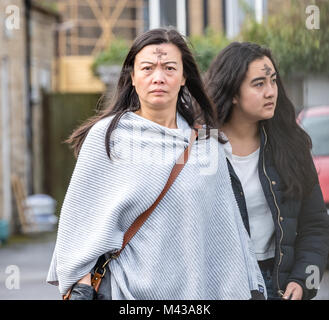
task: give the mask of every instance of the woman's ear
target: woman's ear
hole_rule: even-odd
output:
[[[232,103],[234,105],[236,105],[238,103],[236,95],[234,98],[233,96]]]
[[[184,76],[183,75],[182,83],[181,81],[181,86],[185,86],[186,80]]]

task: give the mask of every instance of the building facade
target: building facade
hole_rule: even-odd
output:
[[[40,123],[42,109],[40,103],[40,90],[50,90],[52,85],[53,64],[56,54],[56,43],[55,30],[59,16],[30,1],[18,0],[1,0],[0,5],[0,93],[0,155],[0,218],[10,222],[13,228],[15,214],[17,209],[11,181],[12,175],[17,175],[20,179],[26,194],[42,192],[42,151],[40,147],[42,138],[42,127]]]
[[[254,11],[256,19],[261,22],[266,17],[267,7],[267,0],[244,0],[243,5],[240,0],[122,0],[118,1],[112,0],[47,0],[56,5],[59,13],[64,18],[59,28],[59,56],[56,89],[61,92],[102,92],[105,88],[103,83],[91,73],[91,65],[98,53],[105,49],[114,39],[119,37],[131,41],[142,32],[153,28],[170,26],[174,27],[184,35],[203,35],[208,27],[217,32],[223,32],[231,39],[239,33],[245,14],[246,7]]]

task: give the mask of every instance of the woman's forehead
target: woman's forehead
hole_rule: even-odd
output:
[[[174,59],[178,63],[181,59],[181,53],[177,46],[173,44],[169,43],[164,43],[162,44],[157,44],[145,46],[142,50],[140,50],[136,56],[136,61],[140,62],[141,61],[145,59],[156,62],[159,60],[164,61],[170,60]]]
[[[259,76],[266,77],[271,76],[274,72],[275,74],[275,69],[273,64],[271,60],[267,57],[263,57],[263,58],[255,60],[249,64],[249,65],[246,77],[250,77]]]

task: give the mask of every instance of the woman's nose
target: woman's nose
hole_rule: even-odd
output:
[[[155,70],[154,74],[153,75],[153,83],[158,84],[163,84],[165,80],[165,78],[162,70]]]
[[[270,84],[269,83],[266,87],[265,95],[268,99],[268,97],[273,97],[275,95],[275,91],[276,89],[274,85]]]

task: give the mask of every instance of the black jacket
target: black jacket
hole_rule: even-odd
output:
[[[275,228],[275,259],[273,273],[273,289],[282,297],[288,283],[292,281],[299,283],[303,288],[303,299],[312,299],[316,294],[318,290],[310,288],[318,281],[315,277],[319,274],[321,280],[326,266],[329,249],[329,219],[319,184],[315,185],[312,191],[306,198],[297,200],[288,199],[283,202],[282,197],[281,184],[279,175],[266,153],[267,136],[264,128],[262,126],[261,131],[261,142],[258,169],[260,181],[267,201],[273,217]],[[248,213],[242,187],[240,182],[229,161],[227,159],[231,178],[233,190],[238,204],[245,227],[249,233]],[[313,268],[317,265],[318,269]]]

